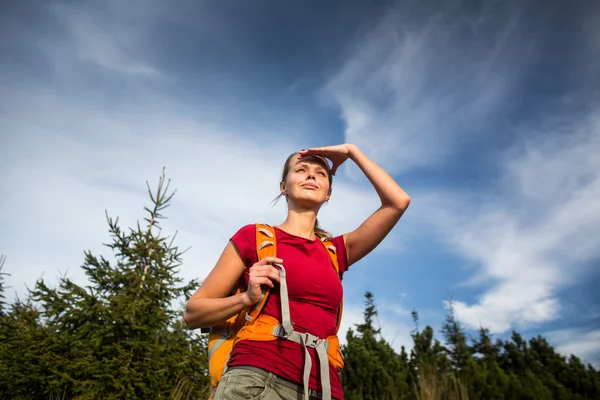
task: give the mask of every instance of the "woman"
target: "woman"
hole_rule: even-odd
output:
[[[254,225],[243,226],[230,240],[212,271],[189,301],[186,309],[185,320],[191,329],[213,326],[257,303],[261,296],[261,287],[274,288],[262,313],[281,319],[281,299],[277,289],[280,282],[280,272],[275,265],[285,265],[289,308],[295,331],[308,333],[320,338],[335,335],[337,312],[343,294],[340,280],[331,267],[331,261],[319,240],[327,238],[334,244],[341,273],[373,250],[385,237],[396,224],[410,203],[410,198],[387,173],[368,158],[353,144],[344,144],[303,150],[288,157],[284,166],[280,186],[280,195],[286,198],[288,212],[285,221],[274,228],[277,239],[277,256],[257,260]],[[226,372],[222,377],[215,394],[215,400],[244,398],[279,399],[302,399],[305,355],[301,346],[291,341],[278,339],[271,341],[242,340],[236,343],[231,353]],[[331,197],[333,177],[340,165],[348,159],[353,160],[373,185],[381,200],[381,206],[353,231],[333,238],[318,226],[317,215],[321,207]],[[317,366],[313,363],[308,379],[311,397],[320,398],[323,388]],[[330,366],[329,374],[331,398],[344,399],[338,372]],[[242,274],[247,282],[247,290],[233,296],[227,296]],[[315,349],[310,349],[310,357],[315,357]]]

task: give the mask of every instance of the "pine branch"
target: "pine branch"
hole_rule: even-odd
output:
[[[3,254],[0,254],[0,315],[2,315],[4,311],[5,302],[4,301],[5,297],[4,293],[6,289],[4,286],[4,279],[3,275],[9,275],[3,272],[2,272],[7,256]]]
[[[170,178],[165,189],[163,192],[163,187],[165,180],[165,167],[163,167],[162,174],[159,181],[156,197],[154,197],[151,190],[148,182],[146,182],[149,194],[154,206],[153,210],[151,210],[146,207],[144,209],[150,213],[150,219],[146,219],[148,222],[147,238],[152,238],[152,228],[158,225],[157,219],[162,218],[162,215],[158,212],[168,207],[168,203],[175,193],[175,191],[165,199],[170,183]],[[149,268],[152,250],[150,247],[149,251],[148,258],[144,258],[145,265],[139,288],[138,295],[139,296],[143,287]]]

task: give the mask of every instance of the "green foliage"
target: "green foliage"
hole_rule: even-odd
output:
[[[367,292],[366,297],[365,322],[357,326],[358,335],[351,328],[347,334],[347,343],[342,349],[346,367],[342,371],[342,379],[345,389],[345,399],[352,400],[399,399],[398,395],[407,391],[407,372],[406,363],[380,335],[380,330],[375,328],[373,324],[373,319],[377,314],[372,293]]]
[[[351,329],[347,335],[347,343],[342,349],[346,364],[342,374],[345,395],[347,400],[394,399],[437,400],[494,399],[600,399],[600,374],[590,366],[585,366],[577,357],[572,356],[567,360],[561,356],[541,337],[531,338],[528,343],[515,331],[510,340],[504,342],[500,340],[493,341],[487,329],[481,328],[478,337],[469,341],[463,328],[455,318],[451,302],[441,332],[444,340],[443,344],[435,338],[434,330],[429,326],[419,329],[417,311],[412,312],[415,328],[412,334],[413,346],[409,356],[403,346],[398,355],[380,335],[380,329],[372,325],[377,312],[372,293],[366,292],[365,322],[356,326],[357,334]]]
[[[4,292],[5,294],[4,280],[3,276],[6,274],[2,272],[6,259],[6,257],[4,254],[0,254],[0,318],[2,318],[5,314],[5,305],[6,307],[5,297]]]
[[[89,284],[83,287],[65,278],[61,279],[57,288],[50,288],[42,279],[37,283],[26,302],[14,304],[2,319],[0,358],[0,379],[2,392],[7,398],[147,399],[176,397],[181,398],[205,396],[209,385],[206,369],[206,337],[197,337],[185,328],[181,316],[182,312],[171,307],[176,301],[186,300],[195,286],[194,281],[184,284],[177,276],[182,254],[169,238],[160,236],[159,221],[173,194],[169,194],[163,173],[155,194],[148,189],[153,206],[145,209],[148,214],[144,224],[124,231],[114,219],[107,217],[111,242],[106,245],[115,255],[115,263],[86,251],[83,265]]]

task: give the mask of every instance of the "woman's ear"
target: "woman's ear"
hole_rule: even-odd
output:
[[[282,180],[280,183],[280,191],[281,195],[286,195],[285,183]]]

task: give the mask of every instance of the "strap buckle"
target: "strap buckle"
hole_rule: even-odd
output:
[[[329,342],[325,339],[323,339],[309,333],[297,332],[295,333],[300,336],[301,336],[303,340],[301,340],[307,348],[308,347],[315,348],[315,349],[319,347],[324,347],[326,351],[327,349],[328,351]]]

